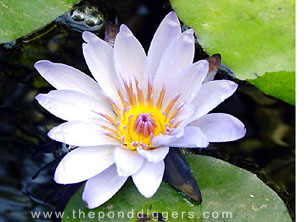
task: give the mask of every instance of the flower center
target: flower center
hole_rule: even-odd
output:
[[[181,123],[176,118],[184,105],[183,103],[174,109],[174,107],[181,95],[177,95],[167,101],[166,105],[164,105],[164,100],[166,91],[164,85],[156,99],[154,96],[154,88],[149,80],[147,94],[146,96],[139,87],[138,82],[134,76],[135,85],[132,85],[132,81],[128,83],[125,79],[122,79],[125,92],[125,94],[122,93],[122,89],[117,89],[117,93],[120,98],[123,108],[120,108],[111,98],[107,97],[108,101],[112,106],[114,111],[117,116],[118,120],[116,120],[107,115],[100,114],[113,125],[115,129],[105,126],[101,126],[107,131],[106,135],[121,141],[122,145],[120,146],[133,150],[139,147],[146,149],[152,148],[151,140],[155,137],[161,135],[168,135]]]
[[[152,116],[150,117],[151,114],[150,113],[146,114],[145,113],[141,114],[141,112],[136,119],[134,125],[133,129],[136,133],[137,135],[141,135],[145,137],[150,136],[148,135],[153,135],[154,130],[154,126],[155,128],[157,126]]]
[[[119,133],[124,143],[128,148],[132,149],[136,149],[136,147],[141,146],[147,149],[151,146],[151,142],[152,138],[160,134],[165,134],[168,132],[170,124],[166,117],[162,112],[162,110],[156,107],[148,105],[141,105],[137,106],[132,106],[129,110],[125,111],[120,120],[120,131]]]

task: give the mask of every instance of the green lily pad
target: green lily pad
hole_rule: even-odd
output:
[[[33,31],[38,29],[46,25],[54,20],[54,19],[68,10],[76,3],[80,0],[0,0],[0,43],[8,42],[16,39],[28,34]]]
[[[206,156],[192,155],[188,155],[187,158],[200,188],[202,194],[203,202],[200,206],[192,203],[164,182],[154,196],[149,199],[142,197],[137,190],[130,179],[115,196],[103,205],[98,208],[91,210],[87,209],[81,199],[82,188],[72,197],[65,210],[63,222],[94,221],[158,221],[154,217],[162,218],[161,216],[169,219],[166,221],[182,221],[245,222],[269,221],[276,222],[290,222],[292,221],[284,204],[277,194],[253,174],[247,171],[221,160]],[[143,220],[139,218],[143,216],[152,220]]]
[[[232,69],[239,79],[243,79],[251,80],[268,73],[285,72],[286,76],[285,80],[281,81],[279,75],[269,75],[267,90],[273,96],[279,98],[283,97],[276,94],[279,92],[274,89],[269,88],[273,87],[277,89],[279,87],[283,90],[280,94],[284,93],[284,85],[279,83],[293,82],[295,69],[295,0],[231,0],[227,1],[217,0],[170,0],[173,8],[177,13],[180,19],[187,25],[194,28],[199,41],[203,48],[210,54],[220,53],[222,56],[222,62]],[[285,101],[295,100],[289,96],[295,93],[286,93],[283,98],[288,97]],[[263,84],[256,85],[264,90]]]
[[[261,89],[265,94],[272,95],[276,95],[276,97],[290,104],[295,105],[295,73],[293,72],[276,72],[272,73],[266,73],[266,74],[251,81],[254,85]]]

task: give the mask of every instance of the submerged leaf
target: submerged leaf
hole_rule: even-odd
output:
[[[183,156],[179,150],[180,149],[171,148],[169,153],[168,154],[165,159],[165,163],[166,167],[165,166],[164,180],[169,184],[179,191],[180,191],[195,201],[201,204],[202,200],[202,199],[200,191],[196,181],[193,175],[190,167],[186,160]]]

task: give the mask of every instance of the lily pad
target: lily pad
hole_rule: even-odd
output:
[[[295,73],[293,72],[275,72],[271,73],[266,73],[266,74],[251,81],[254,85],[261,89],[266,94],[270,95],[274,95],[278,98],[290,104],[295,105]]]
[[[291,82],[294,80],[295,62],[295,0],[231,0],[227,1],[217,0],[170,0],[173,8],[177,13],[180,19],[187,25],[194,28],[199,41],[203,48],[210,54],[220,53],[222,56],[222,62],[232,69],[239,79],[245,79],[249,80],[254,79],[267,73],[285,72],[286,76],[285,81]],[[265,89],[265,84],[256,84],[261,90],[265,90],[273,96],[280,98],[289,97],[283,101],[295,100],[288,91],[285,96],[280,96],[285,90],[279,75],[269,75],[267,85],[267,89]],[[277,90],[268,89],[272,87],[282,89],[279,96]]]
[[[200,188],[202,194],[203,202],[200,206],[192,203],[168,185],[164,181],[156,194],[151,199],[146,199],[139,194],[131,180],[130,179],[115,196],[103,205],[98,208],[91,210],[87,209],[81,199],[82,188],[72,197],[65,210],[63,222],[81,221],[162,221],[166,218],[170,221],[206,221],[221,222],[223,221],[244,222],[270,221],[275,222],[290,222],[292,221],[284,204],[277,194],[253,174],[226,162],[211,157],[195,155],[188,155],[187,158]]]
[[[46,25],[54,20],[54,19],[68,10],[76,3],[80,0],[21,0],[0,0],[0,43],[8,42],[16,39],[28,34],[33,31],[38,29]]]

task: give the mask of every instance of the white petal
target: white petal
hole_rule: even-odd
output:
[[[95,176],[101,172],[106,169],[114,163],[114,146],[92,146],[88,147],[79,147],[67,154],[61,161],[57,167],[55,173],[54,179],[57,183],[64,184],[68,184],[81,182]]]
[[[136,174],[132,175],[132,179],[140,193],[145,197],[148,198],[152,197],[159,187],[162,181],[163,176],[165,168],[165,166],[164,161],[160,161],[156,163],[152,163],[148,161],[146,161],[143,166]]]
[[[99,113],[110,116],[115,119],[116,118],[112,110],[108,107],[98,101],[94,98],[80,92],[69,90],[54,90],[46,94],[40,94],[36,96],[36,98],[41,106],[42,106],[54,115],[64,120],[74,120],[87,121],[92,118],[96,118],[100,117]]]
[[[120,100],[118,96],[117,89],[116,87],[118,82],[116,72],[115,72],[113,48],[106,42],[97,37],[95,34],[85,31],[82,36],[87,43],[83,43],[83,53],[87,64],[92,74],[107,96],[109,96],[116,104],[120,105]]]
[[[138,148],[137,149],[138,153],[147,159],[149,162],[156,163],[164,159],[168,153],[169,151],[169,147],[162,147],[146,150],[140,147]]]
[[[180,36],[181,32],[180,23],[178,19],[176,14],[173,12],[169,12],[166,16],[162,21],[159,26],[153,37],[148,53],[148,59],[149,73],[154,77],[159,66],[162,57],[165,51],[172,41]]]
[[[173,126],[176,122],[180,124],[174,129],[173,130],[170,135],[160,135],[153,138],[151,142],[152,143],[152,147],[169,146],[184,135],[184,129],[188,124],[192,122],[197,110],[197,107],[193,105],[189,104],[188,104],[181,109],[176,117],[174,123],[173,121]]]
[[[233,141],[241,138],[245,136],[246,132],[246,130],[244,124],[239,120],[233,116],[228,114],[222,113],[213,113],[205,115],[204,116],[197,120],[193,123],[190,125],[198,126],[206,136],[209,142],[222,142]]]
[[[193,104],[199,107],[195,117],[194,119],[195,119],[199,118],[207,113],[213,109],[233,94],[236,90],[238,85],[235,83],[231,81],[227,80],[214,80],[216,81],[211,81],[204,84],[202,86],[199,92],[196,97],[192,100],[191,104]]]
[[[177,135],[182,135],[183,133],[182,129],[186,126],[193,121],[193,119],[196,115],[198,109],[197,106],[190,104],[188,104],[182,108],[179,112],[177,116],[175,118],[176,120],[174,121],[179,123],[179,124],[177,128],[173,130],[174,131],[170,134],[178,137],[181,137]]]
[[[146,55],[139,41],[135,38],[130,30],[125,25],[121,25],[119,33],[117,34],[114,46],[114,58],[116,71],[126,82],[134,80],[134,76],[138,80],[140,89],[146,94],[148,82],[147,67],[147,60]]]
[[[125,148],[125,149],[118,146],[118,147],[115,148],[114,156],[115,160],[115,163],[117,167],[117,171],[119,176],[129,176],[137,172],[142,166],[144,162],[144,158],[137,153],[136,151],[132,151]]]
[[[187,103],[191,102],[195,97],[201,88],[203,79],[206,77],[209,68],[209,64],[207,60],[201,60],[193,64],[187,66],[178,73],[175,76],[173,80],[167,83],[166,93],[164,99],[164,108],[176,95],[180,96],[176,105],[176,106]]]
[[[184,131],[184,135],[177,140],[171,143],[170,146],[173,147],[194,148],[203,148],[208,146],[209,145],[208,141],[206,137],[202,132],[200,128],[198,127],[188,126],[190,127],[185,127]]]
[[[178,140],[178,137],[170,135],[161,135],[154,137],[151,142],[152,146],[153,147],[158,148],[156,147],[168,146],[177,140]]]
[[[114,163],[111,167],[107,168],[107,169],[96,176],[90,179],[86,182],[82,196],[83,201],[87,202],[87,206],[90,210],[91,209],[95,208],[101,205],[110,199],[123,185],[126,181],[128,177],[121,177],[117,175],[117,170],[115,165]]]
[[[80,71],[70,66],[64,64],[58,63],[53,63],[46,60],[42,60],[35,63],[35,67],[42,77],[48,81],[54,87],[59,90],[72,90],[76,91],[81,92],[92,97],[103,103],[107,100],[105,100],[100,87],[94,80],[87,75]]]
[[[169,46],[165,51],[161,60],[159,67],[155,76],[153,85],[156,98],[157,98],[165,82],[171,82],[175,78],[176,74],[184,68],[192,63],[194,56],[194,41],[193,30],[190,29],[182,33],[178,38],[171,42]]]
[[[70,121],[53,128],[47,135],[54,140],[68,144],[76,146],[85,146],[108,145],[119,145],[120,143],[119,141],[110,137],[104,134],[107,133],[99,126],[94,123],[87,123],[74,121]]]

